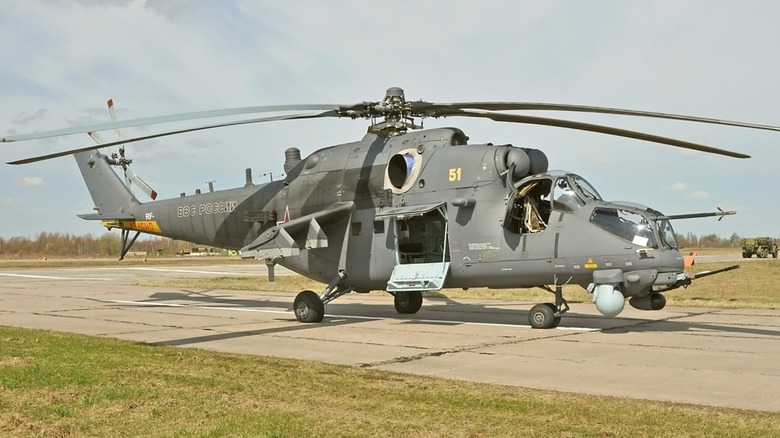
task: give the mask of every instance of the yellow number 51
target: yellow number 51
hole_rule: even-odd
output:
[[[461,168],[452,168],[450,169],[449,170],[449,181],[452,182],[456,181],[460,181],[462,176],[462,172]]]

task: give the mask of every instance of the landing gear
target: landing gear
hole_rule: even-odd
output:
[[[318,295],[312,291],[307,290],[298,294],[295,299],[293,304],[294,312],[298,321],[308,323],[317,323],[321,322],[324,316],[324,304]]]
[[[567,302],[563,297],[562,290],[562,286],[556,285],[554,290],[546,289],[556,295],[556,304],[549,303],[545,303],[534,305],[528,314],[528,320],[529,324],[532,328],[545,329],[555,328],[559,325],[562,315],[568,311],[569,307]]]
[[[309,291],[304,291],[298,294],[294,300],[293,309],[296,316],[299,322],[312,323],[318,323],[322,321],[325,313],[324,309],[324,305],[349,292],[353,289],[344,285],[344,280],[347,276],[345,270],[339,270],[338,274],[331,281],[319,297],[316,293]]]
[[[397,312],[401,314],[414,314],[420,310],[423,301],[422,292],[414,292],[400,291],[398,292],[393,292],[394,298],[394,305]]]
[[[134,236],[130,240],[128,244],[129,232],[130,234],[131,230],[122,228],[121,231],[120,256],[119,261],[123,260],[125,256],[129,251],[136,240],[140,236],[140,231],[136,231]]]
[[[555,316],[556,310],[555,305],[551,303],[543,303],[534,305],[528,315],[529,323],[532,328],[548,329],[557,327],[561,320],[561,316]]]

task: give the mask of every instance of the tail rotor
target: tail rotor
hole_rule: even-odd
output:
[[[127,158],[125,154],[125,144],[119,144],[106,147],[108,154],[108,160],[111,165],[122,168],[125,179],[125,183],[129,190],[134,194],[134,186],[137,186],[153,200],[157,198],[157,192],[139,176],[129,169],[132,159]],[[117,122],[116,113],[114,109],[113,99],[108,99],[107,104],[110,118],[112,122]],[[107,143],[98,133],[93,131],[87,134],[99,144],[103,144]],[[115,134],[117,140],[121,140],[122,138],[119,128],[114,128]]]

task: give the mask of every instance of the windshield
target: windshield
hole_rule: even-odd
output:
[[[572,181],[574,186],[579,190],[584,197],[596,200],[602,200],[601,196],[591,184],[583,178],[575,174],[571,174],[570,177]]]
[[[612,208],[595,208],[590,219],[591,223],[608,232],[632,243],[639,246],[651,248],[658,248],[658,246],[651,222],[645,217],[640,214],[627,210]],[[671,231],[671,226],[665,221],[668,226]],[[674,235],[672,230],[671,234],[673,239]]]
[[[553,192],[553,209],[561,211],[567,211],[572,212],[577,210],[585,204],[585,202],[572,187],[572,185],[567,177],[561,177],[556,180]]]
[[[662,245],[668,248],[673,249],[679,249],[675,234],[670,221],[665,219],[657,222],[658,224],[659,233]]]

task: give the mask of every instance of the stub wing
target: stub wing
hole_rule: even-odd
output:
[[[241,258],[269,259],[280,257],[289,257],[298,255],[301,249],[323,248],[328,247],[329,237],[326,231],[329,225],[343,219],[348,218],[353,207],[353,202],[336,203],[329,208],[282,223],[265,231],[250,244],[241,249]]]

